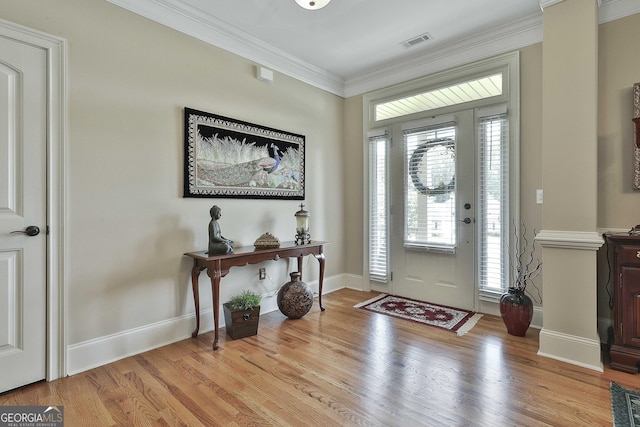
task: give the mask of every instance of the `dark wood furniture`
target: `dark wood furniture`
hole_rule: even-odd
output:
[[[640,235],[631,235],[627,233],[607,235],[607,239],[613,250],[614,316],[614,342],[610,349],[611,363],[611,368],[631,373],[637,373],[640,359]]]
[[[279,248],[257,249],[253,247],[241,247],[233,249],[235,253],[210,256],[204,251],[186,253],[183,255],[194,258],[194,263],[191,273],[196,319],[196,327],[192,334],[192,338],[198,335],[200,325],[199,306],[199,289],[198,284],[200,272],[206,269],[211,282],[214,323],[214,333],[213,350],[217,349],[219,341],[219,311],[220,305],[219,296],[220,282],[221,278],[227,275],[231,267],[258,263],[270,260],[278,260],[282,258],[298,258],[298,272],[302,273],[303,256],[312,255],[319,261],[319,287],[318,298],[320,309],[325,310],[322,303],[322,294],[325,260],[323,246],[327,242],[313,241],[304,245],[297,245],[293,242],[283,242]]]

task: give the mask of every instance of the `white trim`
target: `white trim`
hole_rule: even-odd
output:
[[[640,12],[640,3],[636,0],[602,0],[602,2],[599,13],[599,23],[601,24],[623,18]]]
[[[595,232],[565,231],[553,230],[542,230],[536,235],[535,239],[543,247],[550,247],[571,249],[596,250],[600,248],[604,242],[602,235]]]
[[[508,110],[507,109],[507,103],[505,103],[487,106],[480,107],[476,109],[476,117],[479,118],[488,117],[503,114],[507,114]]]
[[[232,26],[205,12],[183,2],[163,0],[106,0],[116,5],[166,26],[201,40],[262,65],[339,96],[344,96],[345,91],[344,82],[342,78],[292,55],[236,27]]]
[[[593,340],[549,330],[543,328],[540,333],[539,338],[539,348],[538,355],[594,370],[600,372],[604,371],[601,359],[601,349],[599,340]]]
[[[364,277],[361,275],[347,274],[342,275],[343,279],[344,287],[350,289],[362,291],[365,291],[364,286]]]
[[[367,132],[367,136],[369,139],[373,138],[386,136],[388,133],[388,129],[386,128],[379,128],[375,129],[372,129]]]
[[[65,308],[66,294],[66,203],[67,123],[67,44],[66,40],[20,25],[0,19],[0,34],[4,36],[25,42],[41,48],[47,52],[47,65],[48,107],[47,124],[48,130],[47,139],[47,223],[49,230],[47,241],[47,339],[46,378],[48,382],[66,375],[66,336],[65,332],[66,314]]]
[[[188,338],[195,324],[195,313],[171,319],[105,336],[68,346],[68,374],[72,375],[128,357]],[[213,330],[213,309],[201,310],[200,317],[200,333],[208,332]],[[221,315],[221,327],[224,326],[224,317]]]
[[[542,29],[542,16],[537,14],[482,33],[477,34],[440,48],[426,51],[422,55],[418,55],[357,74],[347,77],[345,83],[345,96],[349,97],[369,92],[467,64],[486,59],[490,57],[510,52],[531,45],[542,42],[543,38]]]
[[[401,123],[401,130],[403,131],[432,126],[437,125],[453,124],[457,124],[458,120],[457,116],[453,114],[448,115],[442,115],[414,120],[409,121],[405,121]],[[397,118],[394,120],[398,120]]]
[[[231,26],[210,15],[203,15],[201,10],[175,0],[106,0],[111,3],[137,14],[221,48],[262,65],[339,96],[349,97],[365,93],[472,62],[542,42],[542,14],[535,14],[432,50],[425,50],[422,54],[398,61],[390,62],[379,67],[345,77],[338,76],[302,60],[239,29]],[[637,0],[601,0],[599,23],[611,21],[640,12]],[[541,10],[563,0],[540,0]]]
[[[562,2],[563,0],[541,0],[540,3],[540,7],[543,11],[546,8]]]
[[[188,314],[101,337],[70,345],[68,349],[68,374],[72,375],[128,357],[135,355],[179,341],[190,338],[195,324],[195,313]],[[323,295],[344,288],[344,283],[352,280],[358,276],[346,277],[350,275],[337,275],[325,278],[323,285]],[[213,310],[211,308],[200,311],[200,334],[213,330]],[[261,315],[277,310],[277,306],[272,301],[261,306]],[[308,282],[312,289],[317,290],[318,284],[317,280]],[[220,315],[220,328],[225,327],[224,316]]]

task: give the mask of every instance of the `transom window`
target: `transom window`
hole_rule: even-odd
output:
[[[408,115],[416,113],[484,99],[502,95],[503,91],[503,82],[502,73],[497,73],[492,75],[459,83],[441,88],[387,102],[380,103],[375,106],[375,121],[379,121]]]

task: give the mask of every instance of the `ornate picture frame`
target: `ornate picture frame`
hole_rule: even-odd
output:
[[[634,133],[633,131],[634,139],[634,180],[633,189],[640,189],[640,83],[635,83],[633,87],[633,111]]]
[[[305,194],[305,136],[237,120],[185,107],[184,112],[185,134],[184,183],[184,197],[254,198],[304,200]]]

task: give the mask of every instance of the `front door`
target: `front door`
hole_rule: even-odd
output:
[[[0,37],[0,392],[44,379],[46,374],[46,238],[46,149],[47,127],[47,55],[45,50],[13,39]]]
[[[475,273],[475,158],[473,122],[474,116],[472,109],[444,117],[437,117],[394,125],[391,158],[392,203],[393,207],[391,241],[391,269],[392,273],[391,290],[393,294],[438,304],[473,310],[476,298]]]

